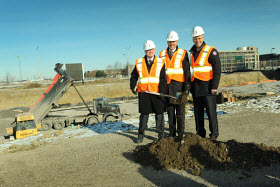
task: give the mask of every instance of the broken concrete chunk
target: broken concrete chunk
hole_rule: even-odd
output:
[[[266,95],[276,95],[276,93],[274,92],[266,92]]]

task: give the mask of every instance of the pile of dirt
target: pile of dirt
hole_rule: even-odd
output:
[[[12,145],[8,148],[3,150],[4,153],[14,153],[22,151],[26,151],[33,150],[40,146],[41,145],[46,144],[46,142],[43,142],[41,141],[36,140],[34,141],[30,144],[26,145],[18,145],[14,144]]]
[[[224,87],[224,86],[239,85],[250,82],[260,82],[269,80],[270,79],[261,72],[259,71],[253,71],[251,72],[239,72],[227,74],[223,74],[221,75],[221,79],[219,85],[219,86]]]
[[[164,169],[173,168],[189,170],[190,169],[201,169],[203,168],[219,170],[223,170],[242,169],[249,170],[253,167],[260,166],[268,166],[274,163],[280,163],[280,148],[270,147],[263,144],[249,143],[239,143],[234,140],[226,141],[228,142],[218,142],[220,141],[213,142],[208,139],[202,138],[195,134],[189,133],[179,142],[170,137],[158,140],[150,144],[138,147],[133,152],[134,159],[139,163],[145,166],[152,166],[157,169]]]
[[[33,83],[25,85],[21,88],[24,89],[29,89],[36,88],[40,88],[43,86],[40,84],[36,83]]]

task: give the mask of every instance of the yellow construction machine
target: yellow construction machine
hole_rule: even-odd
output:
[[[38,134],[38,129],[41,129],[41,125],[36,125],[34,119],[34,115],[31,113],[21,113],[23,114],[18,114],[15,119],[16,125],[15,127],[11,127],[6,129],[7,131],[7,135],[9,136],[13,136],[17,139],[23,138]]]
[[[57,73],[52,84],[48,88],[35,104],[28,112],[17,115],[15,121],[17,126],[13,127],[7,128],[7,136],[13,135],[16,139],[23,138],[37,134],[39,130],[47,131],[53,127],[57,130],[61,130],[66,126],[68,126],[74,123],[81,122],[85,124],[92,124],[105,121],[112,121],[121,120],[121,115],[119,106],[115,104],[107,104],[104,98],[97,98],[93,100],[93,112],[89,107],[77,89],[74,84],[74,79],[63,70],[61,68],[64,64],[56,64],[55,70]],[[79,95],[89,112],[87,115],[70,116],[47,116],[50,111],[56,104],[59,100],[72,85]]]

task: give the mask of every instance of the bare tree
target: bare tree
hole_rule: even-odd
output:
[[[113,68],[113,66],[112,65],[108,65],[107,68],[108,70],[112,70]]]
[[[114,64],[114,69],[121,69],[122,67],[122,63],[118,61],[117,60]]]
[[[123,67],[123,69],[127,69],[127,68],[129,64],[124,64]]]
[[[9,72],[7,74],[6,72],[5,80],[8,85],[11,84],[9,83],[15,80],[15,79]]]

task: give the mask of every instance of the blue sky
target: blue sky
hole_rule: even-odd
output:
[[[39,46],[40,70],[43,78],[53,78],[56,74],[53,70],[56,63],[84,63],[85,70],[105,69],[108,65],[112,65],[117,61],[125,64],[127,56],[131,64],[144,55],[143,46],[144,41],[148,39],[154,41],[156,45],[156,56],[159,52],[167,47],[166,36],[169,31],[173,30],[179,33],[179,47],[188,50],[193,46],[191,34],[191,29],[198,24],[204,28],[206,43],[215,47],[220,51],[233,50],[240,46],[254,45],[258,48],[260,54],[270,53],[272,47],[274,53],[280,53],[280,0],[251,0],[243,1],[239,0],[227,2],[223,0],[197,1],[178,0],[174,1],[158,0],[117,0],[90,1],[82,0],[77,1],[67,0],[49,0],[45,1],[39,0],[0,0],[0,62],[1,66],[0,80],[4,80],[7,73],[19,80],[19,55],[21,65],[22,77],[29,80],[39,77],[39,71],[36,47]]]

